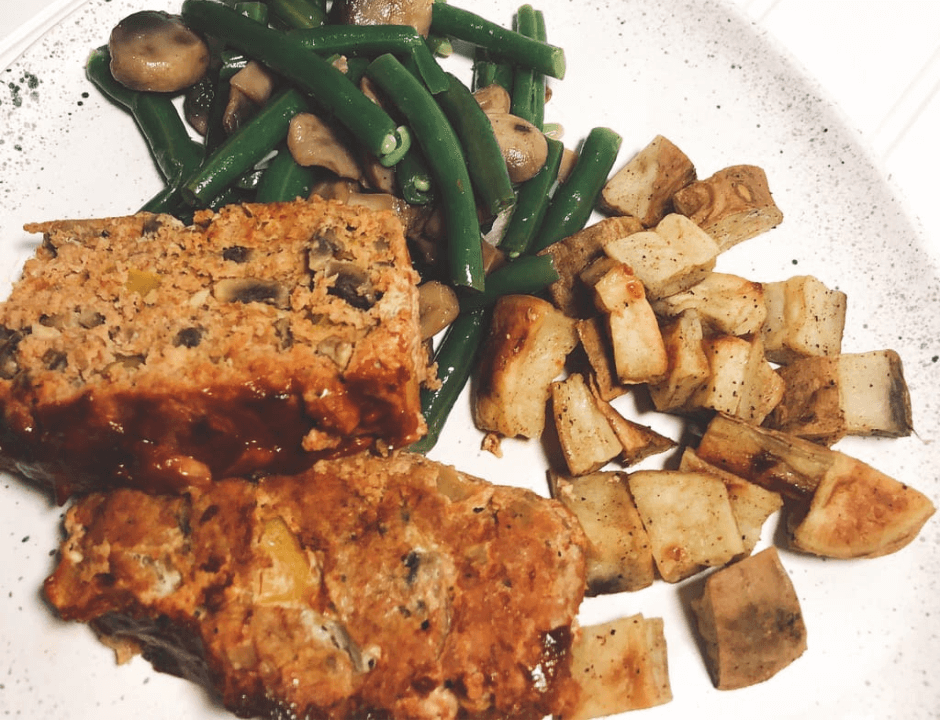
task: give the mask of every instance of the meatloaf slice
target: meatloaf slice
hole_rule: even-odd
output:
[[[269,476],[255,484],[241,479],[223,480],[179,496],[156,496],[127,488],[85,496],[69,508],[59,564],[45,586],[46,595],[64,619],[90,622],[122,656],[140,651],[157,669],[206,683],[226,707],[239,715],[278,718],[399,718],[441,720],[458,717],[538,718],[555,711],[577,692],[568,673],[567,652],[584,587],[583,535],[574,517],[558,503],[525,490],[492,485],[411,453],[399,453],[385,459],[366,454],[322,461],[298,476]]]
[[[73,491],[124,485],[160,492],[204,484],[212,478],[272,471],[295,472],[326,453],[342,453],[380,441],[393,448],[408,445],[424,433],[418,389],[426,374],[426,354],[420,346],[415,275],[399,221],[392,215],[316,199],[286,203],[237,205],[199,213],[190,227],[169,216],[147,214],[96,220],[47,222],[25,226],[44,240],[0,310],[0,467],[55,484],[60,499]]]

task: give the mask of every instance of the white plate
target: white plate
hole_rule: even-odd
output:
[[[544,1],[551,41],[566,47],[570,73],[564,82],[556,82],[546,119],[562,122],[572,145],[594,125],[611,126],[624,136],[621,162],[661,132],[691,156],[702,177],[730,164],[751,163],[764,167],[785,220],[780,228],[736,248],[719,260],[719,268],[766,282],[809,273],[850,295],[845,351],[893,348],[901,353],[913,398],[917,437],[844,442],[841,447],[940,500],[933,442],[940,431],[940,317],[936,312],[940,286],[919,232],[842,119],[786,56],[730,6],[706,0],[610,2],[595,10],[582,3]],[[826,718],[934,718],[940,706],[940,685],[934,672],[940,659],[939,522],[932,520],[914,543],[892,557],[843,563],[782,553],[801,601],[808,629],[809,651],[794,664],[764,684],[730,693],[713,690],[690,629],[686,592],[661,582],[640,593],[588,600],[583,606],[582,623],[638,612],[665,619],[674,702],[643,714],[649,718]],[[69,11],[2,74],[0,100],[0,295],[37,242],[21,231],[23,223],[36,220],[121,214],[134,210],[160,187],[158,177],[130,118],[104,102],[82,76],[87,51],[106,41],[109,27],[134,9],[178,9],[178,0],[75,0],[58,5]],[[52,567],[62,510],[12,478],[0,478],[0,712],[4,717],[143,718],[161,719],[226,717],[188,683],[154,672],[141,660],[119,668],[86,627],[58,622],[40,598],[40,584]],[[506,441],[502,460],[480,451],[480,434],[471,428],[466,404],[461,404],[433,455],[496,482],[525,485],[545,492],[544,461],[536,442]],[[492,0],[473,6],[486,16],[508,22],[518,3]],[[674,435],[675,423],[650,414],[642,420]],[[770,522],[763,533],[768,542],[776,532]],[[634,412],[626,399],[618,407]]]

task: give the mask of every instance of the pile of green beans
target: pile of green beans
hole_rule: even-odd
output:
[[[519,7],[510,29],[440,0],[433,2],[430,36],[424,39],[412,27],[331,25],[326,0],[183,0],[179,16],[191,29],[209,38],[218,60],[199,84],[200,101],[209,114],[202,142],[193,139],[170,96],[127,89],[111,76],[107,46],[90,53],[85,74],[108,98],[132,115],[145,139],[166,186],[141,208],[189,219],[196,210],[242,201],[273,202],[308,196],[318,181],[331,175],[321,168],[301,167],[290,154],[286,141],[291,118],[302,112],[315,112],[344,127],[357,144],[384,166],[393,168],[398,195],[411,206],[433,205],[441,211],[445,227],[445,277],[458,291],[461,313],[443,335],[434,352],[440,383],[437,389],[422,391],[422,405],[430,433],[409,449],[425,453],[435,445],[450,409],[464,388],[488,328],[492,305],[504,294],[538,294],[559,278],[550,255],[536,253],[586,225],[620,148],[620,136],[606,128],[594,128],[586,138],[572,173],[563,183],[558,179],[564,148],[559,140],[548,138],[548,156],[542,169],[529,180],[514,186],[490,121],[471,92],[495,82],[510,92],[511,112],[543,130],[547,78],[563,79],[567,67],[563,50],[548,43],[544,14],[527,3]],[[251,59],[260,62],[276,75],[276,93],[258,112],[228,136],[220,121],[229,95],[229,79]],[[436,55],[452,51],[452,39],[473,46],[473,75],[469,87],[439,64]],[[486,277],[483,265],[483,232],[494,217],[503,231],[489,236],[508,262]],[[384,102],[377,104],[359,86],[365,77],[380,89]],[[339,71],[332,61],[345,56],[348,71]]]

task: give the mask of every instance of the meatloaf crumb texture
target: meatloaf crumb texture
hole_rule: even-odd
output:
[[[426,357],[420,345],[415,281],[400,223],[391,215],[316,199],[310,201],[236,206],[199,213],[190,227],[169,216],[146,214],[100,220],[60,221],[26,226],[44,239],[0,310],[0,467],[57,485],[58,494],[117,485],[161,491],[202,484],[213,478],[270,471],[294,472],[325,454],[354,450],[379,440],[390,447],[406,446],[424,433],[418,390],[426,375]]]
[[[179,496],[158,496],[128,489],[88,495],[69,508],[59,564],[45,586],[46,595],[64,618],[91,622],[111,646],[143,653],[159,669],[207,684],[226,707],[240,715],[276,718],[537,718],[556,711],[577,692],[568,673],[567,650],[584,586],[583,534],[573,517],[557,503],[525,490],[495,486],[407,452],[381,458],[366,454],[322,461],[298,476],[269,476],[255,484],[241,479],[222,480]]]

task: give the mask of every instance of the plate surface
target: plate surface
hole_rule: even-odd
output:
[[[539,5],[546,13],[550,41],[566,48],[569,71],[564,82],[555,82],[546,120],[563,123],[571,147],[595,125],[610,126],[625,138],[619,166],[657,134],[666,135],[690,156],[702,178],[730,164],[762,165],[785,219],[780,227],[721,256],[717,268],[766,282],[809,273],[849,294],[845,352],[893,348],[901,354],[912,395],[917,436],[903,439],[844,441],[839,447],[940,500],[934,443],[940,435],[940,282],[918,231],[851,131],[812,82],[731,6],[706,0],[606,2],[598,7],[548,0]],[[583,625],[637,612],[664,618],[674,702],[643,713],[649,720],[686,717],[837,718],[936,717],[940,695],[935,669],[940,658],[940,523],[933,518],[916,541],[893,557],[840,563],[781,552],[804,609],[810,648],[797,662],[763,685],[722,693],[711,687],[687,615],[690,586],[659,583],[639,593],[586,600],[581,617]],[[159,180],[132,120],[103,101],[83,77],[83,60],[120,18],[137,9],[178,9],[179,0],[93,0],[75,7],[0,73],[0,295],[4,294],[38,241],[21,230],[25,221],[112,215],[132,212],[159,188]],[[58,622],[41,599],[40,584],[52,567],[62,510],[10,477],[0,479],[0,713],[13,718],[228,718],[185,681],[157,674],[141,659],[119,669],[86,627]],[[538,442],[505,441],[501,460],[483,452],[464,397],[432,456],[490,480],[546,491],[544,456]],[[675,438],[679,426],[672,418],[638,412],[627,397],[617,407]],[[507,24],[519,3],[488,0],[474,5],[476,11]],[[773,518],[763,530],[766,543],[777,534]],[[643,467],[662,465],[659,457]]]

